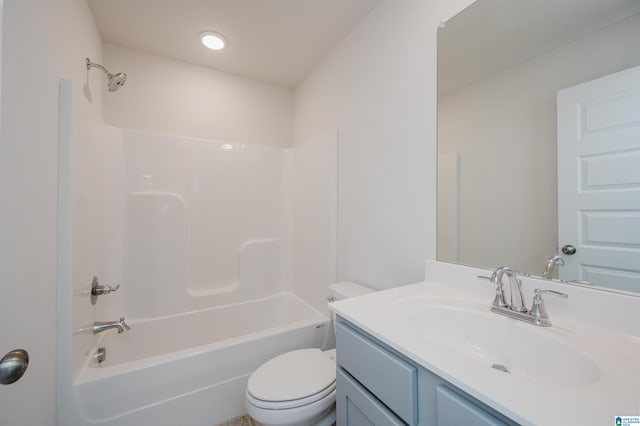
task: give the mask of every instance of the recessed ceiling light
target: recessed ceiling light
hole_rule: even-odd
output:
[[[216,33],[212,32],[203,32],[200,36],[201,41],[204,46],[212,50],[220,50],[226,47],[226,41],[224,37]]]

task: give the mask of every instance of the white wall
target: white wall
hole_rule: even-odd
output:
[[[460,208],[459,263],[492,269],[504,263],[524,272],[542,274],[547,259],[557,253],[556,109],[556,91],[640,64],[640,51],[636,42],[640,39],[640,14],[632,17],[461,89],[439,100],[439,152],[458,152],[460,156]],[[497,235],[502,236],[498,244],[489,244]],[[446,261],[451,259],[438,253],[438,259]]]
[[[329,131],[286,152],[291,165],[286,178],[290,186],[291,208],[290,222],[291,228],[291,279],[294,292],[320,311],[328,315],[326,299],[328,285],[336,280],[337,233],[338,147],[338,134],[334,131]]]
[[[438,24],[448,19],[469,4],[470,0],[442,1],[406,0],[384,0],[360,24],[295,90],[294,142],[298,144],[328,129],[337,129],[340,136],[339,151],[338,280],[349,279],[380,289],[421,280],[424,275],[424,258],[435,258],[436,148],[436,33]]]
[[[74,141],[86,140],[101,111],[101,91],[95,88],[90,101],[82,92],[87,79],[84,61],[85,55],[101,60],[101,41],[85,0],[5,0],[4,6],[2,45],[2,124],[0,140],[0,197],[2,204],[0,211],[0,280],[3,292],[0,304],[4,323],[0,340],[0,353],[22,346],[30,352],[29,370],[20,382],[0,388],[0,411],[3,424],[51,425],[55,423],[56,321],[56,213],[58,126],[58,82],[61,77],[72,80],[73,89]],[[90,75],[90,87],[99,87],[99,76]]]
[[[104,44],[104,64],[112,72],[126,72],[128,77],[126,85],[121,89],[104,97],[104,118],[107,123],[118,127],[164,134],[279,147],[288,147],[292,145],[293,93],[292,89],[261,82],[144,52],[110,44]]]

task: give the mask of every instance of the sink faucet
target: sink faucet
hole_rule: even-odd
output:
[[[117,329],[118,334],[126,332],[131,329],[125,322],[122,316],[119,321],[103,322],[94,322],[92,329],[94,334],[96,334],[113,328]]]
[[[521,286],[522,282],[516,276],[512,268],[506,267],[500,267],[495,270],[491,277],[491,282],[496,283],[499,288],[503,287],[502,277],[506,274],[509,280],[510,296],[510,302],[508,305],[509,309],[519,312],[527,312],[527,308],[525,306]]]
[[[548,279],[553,279],[554,271],[556,265],[560,266],[564,266],[565,265],[565,261],[564,260],[561,256],[555,255],[548,259],[543,276],[543,278]]]
[[[552,290],[535,289],[535,294],[530,311],[525,305],[521,288],[522,282],[516,276],[515,272],[509,267],[500,267],[493,272],[490,278],[485,276],[478,276],[478,278],[489,279],[492,283],[496,284],[496,293],[490,310],[495,313],[532,324],[539,326],[547,327],[551,325],[542,297],[543,294],[549,294],[567,299],[567,294]],[[503,275],[507,275],[510,287],[510,303],[506,303],[503,286]]]

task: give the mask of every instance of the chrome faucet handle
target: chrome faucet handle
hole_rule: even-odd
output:
[[[113,287],[114,286],[103,285],[99,285],[92,289],[92,294],[97,295],[103,295],[111,293],[117,291],[120,287],[119,283],[117,286]]]
[[[529,314],[533,318],[533,322],[537,325],[544,326],[550,326],[551,324],[542,296],[544,294],[550,294],[559,297],[564,298],[568,298],[568,294],[553,290],[544,290],[537,288],[535,290],[535,294]]]
[[[94,306],[97,302],[97,297],[101,295],[106,295],[112,293],[116,291],[120,288],[119,284],[115,287],[107,285],[103,285],[99,284],[98,277],[94,276],[92,281],[91,288],[91,302]]]
[[[535,295],[534,299],[537,298],[541,298],[542,294],[550,294],[559,297],[564,298],[568,298],[568,294],[561,292],[553,290],[549,290],[547,289],[545,290],[537,288],[535,290]]]

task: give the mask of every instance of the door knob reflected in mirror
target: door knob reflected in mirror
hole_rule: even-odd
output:
[[[563,254],[568,255],[572,255],[576,253],[576,249],[573,245],[567,244],[563,246],[561,250]]]
[[[29,358],[27,351],[20,349],[9,351],[0,361],[0,384],[5,385],[11,384],[19,380],[24,374],[28,366]]]

